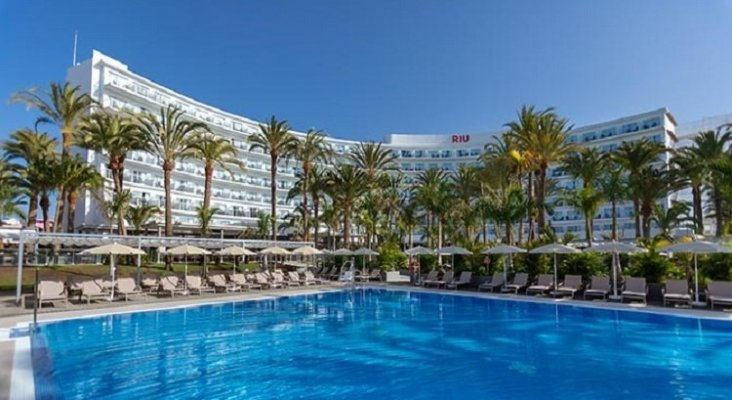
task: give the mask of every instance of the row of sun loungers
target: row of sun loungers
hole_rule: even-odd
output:
[[[118,298],[126,301],[135,296],[146,297],[153,294],[170,296],[194,294],[200,295],[206,293],[228,293],[246,291],[253,289],[285,288],[290,287],[323,284],[327,282],[317,278],[309,271],[305,272],[302,276],[296,272],[269,271],[251,274],[237,273],[227,275],[221,274],[210,275],[206,281],[198,275],[188,275],[183,279],[173,275],[160,277],[147,275],[142,278],[139,287],[132,277],[125,277],[117,279],[112,290],[112,282],[105,279],[85,279],[71,278],[68,282],[44,280],[40,281],[36,298],[40,309],[44,303],[62,302],[68,306],[69,299],[78,296],[80,302],[85,301],[88,305],[93,300],[102,300],[111,301]]]

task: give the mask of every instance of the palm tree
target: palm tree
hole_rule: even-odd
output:
[[[536,202],[538,206],[537,223],[541,232],[545,226],[545,208],[548,189],[547,178],[547,171],[550,165],[562,161],[565,155],[574,149],[573,145],[568,142],[568,132],[572,129],[566,119],[559,117],[551,107],[537,113],[532,106],[523,106],[518,115],[517,121],[508,123],[509,133],[517,142],[519,148],[531,154],[536,178]]]
[[[642,190],[638,193],[639,198],[640,210],[642,221],[642,237],[650,240],[651,225],[653,212],[657,205],[658,201],[666,198],[669,192],[676,190],[679,187],[678,182],[672,174],[667,170],[661,170],[655,169],[651,166],[647,166],[646,168],[642,169],[635,178],[639,182],[643,182]]]
[[[426,212],[427,228],[429,244],[432,248],[435,244],[431,234],[433,233],[432,226],[437,225],[437,234],[436,247],[442,247],[443,235],[443,227],[446,216],[446,213],[450,206],[449,200],[450,196],[447,175],[444,171],[436,169],[429,169],[422,172],[417,176],[415,188],[416,199]]]
[[[724,212],[723,197],[721,188],[723,184],[721,175],[713,166],[721,160],[725,155],[727,146],[732,140],[732,131],[730,131],[730,125],[722,125],[715,131],[710,131],[700,132],[693,140],[693,145],[687,150],[696,156],[701,164],[702,172],[704,176],[704,182],[706,187],[709,191],[713,210],[715,217],[715,236],[720,237],[724,232]]]
[[[644,189],[645,184],[642,179],[641,172],[650,166],[655,162],[659,155],[666,151],[665,147],[659,143],[650,141],[644,138],[638,141],[631,142],[627,141],[622,142],[618,149],[611,155],[612,159],[628,173],[628,185],[630,196],[633,202],[635,225],[635,235],[637,239],[642,236],[641,216],[641,193]]]
[[[68,232],[73,233],[76,207],[79,196],[89,190],[97,190],[103,186],[103,178],[99,173],[94,166],[86,163],[78,156],[78,155],[74,157],[69,157],[61,161],[63,170],[63,179],[62,181],[66,191],[67,225]],[[126,233],[122,219],[118,220],[119,233],[123,235]]]
[[[313,216],[314,222],[312,225],[314,228],[314,234],[313,239],[315,244],[317,245],[319,237],[320,224],[321,220],[320,215],[321,202],[324,201],[328,188],[328,178],[325,169],[317,165],[314,165],[310,173],[309,190],[313,200]]]
[[[487,199],[485,205],[487,213],[492,216],[497,226],[499,222],[503,224],[505,228],[505,235],[504,240],[506,244],[513,244],[512,226],[520,220],[524,214],[526,209],[527,200],[520,185],[516,183],[513,183],[504,188],[494,187],[486,188]]]
[[[350,159],[354,162],[356,166],[364,172],[369,189],[374,189],[381,173],[387,171],[396,169],[393,161],[397,158],[391,150],[382,147],[382,143],[368,142],[360,142],[356,148],[349,155]]]
[[[76,133],[75,142],[78,146],[100,153],[105,153],[108,161],[106,165],[111,174],[115,193],[120,194],[123,190],[123,179],[126,157],[132,151],[149,151],[149,137],[142,132],[139,125],[133,119],[119,114],[101,111],[94,113],[82,120]]]
[[[281,232],[291,231],[291,236],[295,238],[301,239],[304,237],[304,233],[311,228],[306,225],[306,221],[312,222],[314,221],[306,219],[307,210],[303,204],[299,204],[294,210],[286,215],[285,222],[278,227]]]
[[[276,212],[277,198],[276,194],[277,184],[276,180],[278,163],[280,158],[286,158],[293,155],[298,145],[298,139],[290,132],[289,127],[286,121],[277,121],[273,115],[268,123],[259,125],[260,132],[249,136],[250,145],[249,152],[258,149],[269,154],[270,158],[271,185],[271,211],[270,215],[274,218],[271,232],[272,240],[276,240],[277,236],[276,221]]]
[[[213,208],[197,207],[196,210],[199,222],[200,233],[202,237],[207,237],[210,232],[209,228],[213,218],[221,209],[215,207]]]
[[[342,164],[335,169],[329,172],[330,196],[342,211],[343,225],[343,243],[344,247],[350,246],[351,238],[351,224],[355,202],[368,190],[367,183],[367,175],[361,170],[349,164]]]
[[[41,123],[50,123],[59,127],[62,138],[63,158],[69,157],[77,124],[96,102],[88,94],[81,93],[80,86],[71,86],[69,82],[63,83],[51,82],[49,90],[45,91],[35,88],[19,92],[12,95],[11,102],[24,104],[28,107],[37,109],[42,115],[36,120],[36,126]],[[54,230],[60,231],[63,224],[65,190],[60,186],[57,200]]]
[[[458,202],[456,211],[462,221],[462,225],[464,229],[465,238],[473,236],[471,229],[475,222],[476,215],[474,211],[473,200],[479,192],[480,189],[478,169],[476,167],[467,165],[461,165],[455,173],[451,175],[451,185],[453,193]]]
[[[210,212],[212,185],[212,181],[215,167],[219,167],[233,176],[233,172],[228,166],[233,165],[237,166],[240,170],[244,170],[244,165],[241,161],[237,159],[238,153],[235,146],[225,139],[214,135],[209,132],[205,132],[196,136],[191,146],[193,157],[204,161],[204,198],[202,208]]]
[[[418,214],[418,205],[416,201],[403,199],[400,207],[398,207],[399,213],[397,223],[402,236],[408,236],[408,244],[409,248],[413,248],[413,240],[414,232],[420,222]]]
[[[307,228],[304,233],[304,240],[309,241],[309,232],[311,224],[308,222],[309,217],[308,198],[310,194],[310,181],[312,176],[312,172],[317,162],[327,162],[334,154],[330,146],[325,140],[326,136],[323,132],[312,129],[309,129],[304,139],[299,142],[293,153],[294,157],[300,161],[302,165],[302,192],[303,204],[306,212],[302,215],[303,221],[303,225]]]
[[[650,220],[654,222],[661,232],[657,236],[669,241],[673,241],[672,231],[683,223],[687,218],[689,210],[689,205],[684,202],[672,202],[672,206],[667,209],[657,204],[655,206],[652,214]]]
[[[270,227],[274,224],[274,218],[267,214],[260,212],[257,218],[256,228],[257,236],[263,239],[267,237],[270,231]]]
[[[602,173],[598,179],[598,185],[603,197],[611,204],[611,239],[615,241],[618,240],[617,227],[617,207],[618,203],[624,200],[628,197],[628,182],[627,177],[620,166],[613,162],[608,162],[606,171]]]
[[[604,200],[601,191],[595,191],[592,186],[588,186],[579,190],[572,190],[564,192],[559,201],[564,204],[572,207],[578,210],[583,214],[585,227],[585,237],[590,248],[593,242],[593,234],[594,228],[593,220],[598,211],[600,206]]]
[[[583,188],[591,188],[594,184],[597,178],[602,172],[606,163],[607,157],[596,148],[584,148],[567,154],[562,163],[562,169],[574,179],[582,179]]]
[[[171,184],[171,176],[176,162],[192,157],[193,139],[204,132],[208,132],[210,128],[204,123],[187,120],[183,118],[185,113],[178,107],[169,105],[165,108],[161,108],[159,116],[149,113],[145,113],[137,118],[141,131],[150,143],[151,152],[161,160],[164,177],[165,203],[165,236],[173,236],[172,207]]]
[[[4,182],[0,182],[0,219],[9,216],[15,216],[21,219],[25,219],[25,215],[21,208],[26,204],[24,193],[13,185],[6,181]]]
[[[142,227],[155,217],[160,214],[160,210],[157,206],[142,204],[141,205],[129,207],[125,216],[126,220],[134,229],[136,235],[140,235],[142,231]]]
[[[697,153],[691,148],[687,147],[678,150],[674,156],[672,162],[676,172],[685,185],[690,187],[692,195],[692,203],[691,207],[695,233],[701,235],[704,231],[703,190],[703,186],[705,182],[705,171],[704,162]]]
[[[56,140],[46,133],[39,133],[30,129],[22,129],[11,133],[8,141],[3,144],[4,160],[11,163],[7,166],[12,172],[11,181],[14,186],[25,191],[29,197],[26,227],[34,227],[36,222],[38,205],[42,190],[46,189],[49,161],[54,158],[57,144]]]

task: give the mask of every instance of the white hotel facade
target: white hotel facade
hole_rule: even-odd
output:
[[[235,171],[233,176],[224,171],[216,171],[214,175],[212,205],[220,209],[212,224],[212,230],[229,236],[237,234],[246,227],[253,226],[259,213],[270,211],[270,185],[269,156],[259,151],[248,151],[248,136],[258,131],[259,122],[223,111],[171,90],[133,72],[124,64],[95,50],[91,58],[69,69],[67,79],[105,107],[116,110],[129,109],[133,111],[149,110],[155,112],[161,107],[173,104],[184,110],[187,117],[207,123],[215,134],[230,140],[240,151],[239,159],[246,165],[245,171]],[[397,154],[397,163],[409,184],[419,172],[432,168],[454,171],[462,164],[476,164],[485,145],[502,132],[498,131],[474,134],[418,135],[394,134],[387,136],[383,146]],[[603,151],[611,151],[624,141],[633,141],[645,138],[673,147],[676,142],[676,121],[666,107],[651,111],[573,129],[569,139],[584,146],[598,147]],[[195,233],[198,224],[195,209],[202,201],[204,178],[203,164],[195,160],[178,161],[172,179],[173,219],[178,233]],[[159,160],[147,153],[134,152],[128,155],[125,168],[125,188],[130,190],[133,204],[147,203],[164,206],[163,176]],[[287,191],[293,186],[298,163],[291,161],[278,166],[277,184],[278,218],[283,218],[297,205],[298,199],[286,201]],[[109,223],[92,196],[88,194],[78,202],[76,226],[85,231],[103,230]],[[584,237],[584,221],[580,212],[570,207],[557,207],[549,222],[559,236],[568,231]],[[631,203],[622,203],[618,210],[618,225],[621,237],[632,238],[635,233]],[[105,176],[108,186],[112,186],[104,155],[81,149],[76,150]],[[600,210],[595,221],[596,237],[610,233],[610,206],[605,204]],[[567,176],[560,169],[552,168],[548,173],[563,188],[574,188],[581,184]],[[329,142],[338,154],[347,154],[359,142],[328,137]]]

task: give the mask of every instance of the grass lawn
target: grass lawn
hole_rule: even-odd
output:
[[[39,279],[66,281],[68,276],[73,275],[94,278],[109,278],[109,265],[95,264],[85,265],[59,265],[39,267]],[[0,267],[0,292],[14,292],[17,278],[17,267]],[[184,263],[173,263],[173,272],[165,271],[165,264],[143,264],[140,269],[144,273],[153,273],[161,275],[173,274],[184,274]],[[22,282],[23,292],[32,293],[35,273],[34,268],[25,267],[23,271],[23,278]],[[208,264],[209,273],[232,273],[233,263],[222,263],[218,265],[214,264]],[[136,266],[118,265],[117,270],[117,277],[134,277],[137,270]],[[197,263],[188,265],[188,274],[195,275],[201,273],[202,266]],[[241,264],[236,270],[240,272],[257,268],[256,263]]]

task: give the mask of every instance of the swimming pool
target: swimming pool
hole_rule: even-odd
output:
[[[45,324],[31,340],[37,398],[76,399],[192,398],[303,399],[532,399],[603,398],[684,399],[731,399],[732,391],[732,322],[678,317],[641,312],[622,311],[445,294],[376,289],[355,290],[69,320]]]

